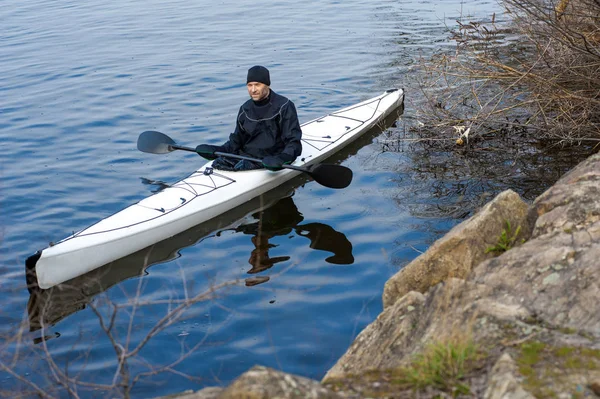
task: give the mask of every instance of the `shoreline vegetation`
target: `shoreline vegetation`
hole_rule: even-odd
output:
[[[559,0],[555,2],[542,0],[503,0],[506,21],[498,22],[495,14],[485,21],[458,22],[458,28],[450,32],[457,45],[453,52],[443,51],[421,62],[422,77],[420,82],[422,93],[427,100],[417,116],[421,123],[416,133],[423,138],[444,138],[459,146],[472,145],[484,140],[505,135],[517,135],[540,144],[566,146],[584,144],[597,148],[600,143],[600,3],[596,0]]]

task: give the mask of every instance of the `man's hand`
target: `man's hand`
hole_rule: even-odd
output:
[[[290,164],[294,159],[288,154],[283,153],[275,156],[268,156],[262,159],[262,163],[265,168],[272,171],[277,171],[281,170],[284,164]]]
[[[213,160],[217,158],[217,157],[214,153],[219,150],[219,146],[204,144],[202,144],[197,146],[195,150],[198,154],[199,155],[208,160]]]

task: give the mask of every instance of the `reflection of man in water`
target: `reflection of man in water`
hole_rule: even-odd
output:
[[[309,248],[320,250],[329,251],[335,254],[325,259],[328,263],[343,265],[352,264],[354,260],[352,253],[352,245],[344,234],[337,231],[328,225],[320,223],[308,223],[303,225],[299,225],[295,228],[296,234],[310,239],[311,243]]]
[[[251,240],[255,247],[252,251],[248,262],[253,267],[246,273],[253,274],[259,273],[270,268],[277,263],[289,260],[290,256],[269,257],[269,250],[277,246],[268,242],[271,237],[289,235],[293,230],[297,235],[308,238],[311,242],[310,248],[332,252],[334,255],[325,259],[328,263],[337,264],[352,264],[354,260],[352,253],[352,246],[344,234],[336,231],[330,226],[320,223],[310,223],[299,225],[303,218],[291,197],[285,197],[272,206],[254,214],[254,218],[259,220],[255,223],[239,226],[236,231],[254,235]],[[256,284],[267,281],[267,279],[257,280]]]
[[[267,242],[272,236],[266,234],[259,233],[250,239],[255,246],[255,250],[252,250],[248,263],[253,267],[246,273],[251,274],[255,274],[270,268],[276,263],[286,261],[290,259],[290,256],[269,257],[268,250],[276,246]]]

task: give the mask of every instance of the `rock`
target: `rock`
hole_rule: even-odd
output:
[[[514,191],[508,190],[501,193],[472,217],[456,226],[442,238],[438,240],[423,254],[414,260],[386,282],[383,297],[384,308],[391,306],[394,302],[410,291],[426,292],[429,288],[450,277],[465,278],[478,263],[494,256],[490,253],[486,254],[486,249],[496,244],[508,220],[514,232],[520,225],[521,231],[517,240],[526,239],[530,236],[530,229],[527,223],[528,206]]]
[[[224,388],[216,387],[208,387],[196,392],[190,391],[192,390],[187,391],[177,394],[165,396],[158,399],[219,399],[222,392]]]
[[[501,303],[496,300],[489,298],[485,298],[475,301],[474,304],[477,308],[480,314],[494,317],[498,320],[513,321],[519,319],[524,319],[530,317],[531,315],[528,310],[521,305],[513,296],[512,301],[508,301],[508,297],[504,297],[504,302],[513,302],[511,303]]]
[[[232,384],[221,393],[220,399],[269,399],[273,398],[284,399],[339,399],[340,395],[324,387],[317,381],[281,372],[268,368],[260,366],[255,366],[235,380]]]
[[[598,308],[600,293],[600,220],[596,220],[594,204],[587,213],[587,204],[593,200],[600,204],[600,195],[592,199],[595,184],[600,184],[586,162],[583,171],[573,171],[565,182],[584,186],[549,190],[542,199],[536,200],[537,211],[544,215],[554,212],[552,218],[526,220],[527,207],[514,192],[504,192],[472,218],[456,227],[386,283],[384,295],[384,310],[377,319],[362,331],[345,354],[326,374],[324,382],[361,375],[372,369],[385,370],[409,365],[412,357],[432,342],[443,342],[447,336],[470,337],[491,353],[506,352],[508,347],[518,356],[523,343],[535,340],[549,348],[559,348],[552,343],[572,343],[563,348],[568,352],[597,346],[600,335],[600,312]],[[491,399],[532,397],[521,384],[523,380],[516,370],[515,363],[507,353],[498,360],[487,380],[489,385],[480,390],[480,396]],[[543,382],[558,395],[573,392],[575,386],[585,386],[582,371],[591,375],[589,370],[571,369],[563,379],[547,377],[556,375],[556,364],[565,363],[566,359],[552,358],[553,350],[549,349],[544,354],[544,360],[531,366],[548,378]],[[524,244],[488,260],[484,249],[495,244],[507,219],[513,227],[522,226],[524,238],[535,225],[537,234]],[[572,230],[565,231],[558,212],[564,206],[569,207],[575,221]],[[466,280],[451,277],[456,275],[463,276]]]
[[[514,305],[514,301],[506,302],[506,298],[519,298],[519,304],[537,317],[539,324],[547,324],[569,329],[600,338],[600,313],[598,306],[600,295],[600,286],[598,278],[600,272],[600,221],[569,234],[562,232],[542,235],[529,241],[523,245],[498,257],[484,262],[473,270],[474,281],[479,284],[484,284],[494,290],[497,301],[510,306]],[[561,268],[547,266],[561,264]]]
[[[590,157],[565,175],[555,184],[535,200],[528,215],[530,222],[536,222],[531,237],[536,237],[553,232],[562,232],[569,233],[579,229],[591,223],[597,222],[600,218],[600,160],[600,153]]]
[[[383,311],[375,321],[370,324],[360,333],[346,352],[327,373],[323,379],[324,382],[328,380],[349,374],[357,374],[370,369],[383,368],[381,369],[392,368],[400,364],[404,355],[411,350],[411,345],[420,337],[414,333],[417,324],[422,316],[421,312],[425,298],[423,294],[411,290],[391,307]]]
[[[524,390],[522,386],[517,380],[515,376],[517,372],[517,367],[514,361],[508,353],[504,353],[495,364],[490,373],[488,381],[488,386],[484,395],[484,399],[534,399],[534,396]]]
[[[459,279],[452,278],[435,286],[425,295],[414,291],[410,292],[380,314],[378,318],[360,333],[347,351],[327,373],[322,382],[343,378],[353,375],[359,375],[374,369],[379,370],[386,370],[408,365],[414,354],[433,341],[443,342],[455,338],[457,332],[461,340],[468,340],[472,333],[477,333],[477,340],[499,341],[501,337],[500,330],[497,325],[498,321],[513,321],[521,317],[529,317],[529,312],[519,304],[517,298],[505,298],[505,303],[496,303],[489,296],[491,291],[488,287]]]
[[[223,388],[219,387],[208,387],[203,389],[198,392],[198,396],[189,399],[218,399],[223,391]]]
[[[589,158],[563,177],[552,187],[535,200],[528,217],[534,227],[531,239],[525,244],[498,257],[484,262],[474,270],[475,282],[489,286],[512,297],[519,297],[522,305],[535,315],[539,321],[600,337],[600,313],[598,306],[600,295],[600,285],[597,278],[600,274],[600,191],[600,154]]]

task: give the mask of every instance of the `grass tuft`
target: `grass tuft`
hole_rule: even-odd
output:
[[[521,226],[517,227],[513,234],[510,222],[506,219],[506,228],[502,230],[501,234],[496,245],[489,247],[485,250],[485,253],[489,253],[491,252],[498,253],[502,253],[507,251],[511,249],[515,244],[518,236],[521,230]]]
[[[463,380],[475,366],[479,357],[478,350],[472,339],[465,339],[455,338],[450,340],[432,343],[414,358],[410,366],[404,368],[400,374],[397,382],[402,385],[407,385],[416,390],[422,390],[428,387],[433,387],[454,394],[469,394],[470,388]]]

